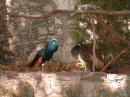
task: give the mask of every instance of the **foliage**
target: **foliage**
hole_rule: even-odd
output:
[[[79,3],[77,4],[89,4],[96,5],[103,9],[104,10],[121,10],[128,9],[129,4],[128,6],[128,4],[129,0],[75,0]],[[115,7],[115,5],[116,5],[116,6]]]
[[[128,40],[129,40],[130,34],[129,34],[130,32],[128,28],[128,26],[129,16],[125,17],[121,16],[103,16],[99,15],[99,16],[101,19],[106,25],[106,26],[111,28],[115,30],[113,31],[117,33],[110,32],[105,29],[101,24],[97,22],[95,25],[96,29],[97,43],[97,47],[98,51],[102,52],[106,57],[112,54],[111,57],[113,57],[119,53],[122,49],[127,47],[127,44],[121,41],[117,36],[119,35],[123,37]],[[127,10],[129,9],[129,5],[128,0],[77,0],[79,5],[78,8],[82,10],[97,10],[116,11]],[[78,44],[79,43],[86,42],[93,43],[92,36],[93,35],[88,32],[91,31],[92,31],[92,20],[93,18],[88,14],[74,14],[73,16],[75,20],[73,29],[71,31],[72,34],[75,38]],[[88,5],[89,5],[89,7],[85,6]]]

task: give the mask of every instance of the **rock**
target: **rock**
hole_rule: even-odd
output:
[[[71,72],[51,73],[44,73],[40,72],[38,73],[34,72],[28,73],[22,73],[11,71],[0,71],[0,97],[130,97],[130,81],[128,76],[126,75],[109,74],[103,73],[99,73],[81,72]]]

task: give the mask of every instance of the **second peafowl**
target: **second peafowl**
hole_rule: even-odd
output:
[[[58,50],[58,44],[56,39],[51,40],[53,41],[48,42],[46,46],[44,46],[46,47],[38,51],[36,55],[29,65],[30,67],[34,67],[36,71],[40,65],[42,65],[42,67],[45,62],[50,60],[55,52]]]

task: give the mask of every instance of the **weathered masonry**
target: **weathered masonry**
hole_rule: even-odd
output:
[[[33,19],[20,17],[16,17],[6,16],[5,11],[6,7],[3,7],[3,5],[7,4],[7,11],[13,13],[17,14],[34,15],[41,15],[41,14],[45,15],[50,12],[56,9],[62,9],[73,10],[75,5],[74,0],[19,0],[21,1],[15,0],[5,0],[7,1],[2,4],[2,2],[0,6],[3,10],[4,9],[0,14],[2,19],[1,18],[0,22],[5,23],[5,24],[1,24],[1,27],[4,27],[0,29],[1,33],[0,34],[1,39],[3,39],[3,43],[0,44],[0,60],[1,63],[12,64],[21,62],[26,59],[31,55],[32,55],[32,51],[34,53],[38,46],[39,47],[44,47],[44,44],[54,36],[58,37],[59,48],[58,52],[55,54],[54,59],[65,63],[67,62],[70,63],[75,61],[72,57],[70,51],[75,42],[69,33],[66,33],[70,30],[72,23],[72,19],[69,14],[59,14],[46,19]],[[2,21],[5,17],[7,21],[3,22]],[[4,26],[6,24],[7,28]],[[1,2],[4,0],[0,1]]]

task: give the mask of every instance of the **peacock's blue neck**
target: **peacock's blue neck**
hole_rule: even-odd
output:
[[[51,53],[52,51],[52,53],[57,51],[58,47],[58,43],[56,41],[52,41],[48,43],[47,48]]]

